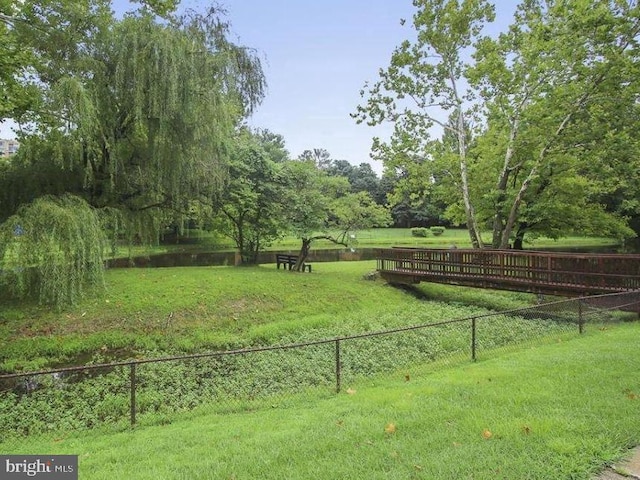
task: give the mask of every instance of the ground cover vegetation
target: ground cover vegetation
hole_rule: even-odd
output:
[[[430,302],[424,303],[415,296],[389,286],[384,281],[364,281],[363,275],[375,269],[375,261],[323,263],[312,275],[298,275],[275,269],[274,265],[238,269],[231,267],[201,267],[146,269],[115,269],[107,272],[107,294],[88,298],[59,313],[33,303],[3,301],[0,307],[1,352],[4,371],[27,370],[64,363],[73,364],[76,357],[84,358],[101,352],[106,359],[124,350],[124,355],[138,355],[146,350],[193,352],[209,349],[217,350],[278,343],[300,339],[319,339],[429,321],[464,317],[478,311],[512,309],[536,302],[535,296],[520,293],[476,290],[442,285],[424,284],[417,287]]]
[[[522,478],[537,479],[560,478],[587,479],[625,454],[628,448],[639,443],[640,418],[637,414],[640,388],[635,371],[639,359],[637,345],[638,323],[633,323],[592,330],[569,341],[557,341],[434,372],[429,366],[412,370],[411,379],[406,379],[406,370],[355,382],[339,396],[294,398],[273,408],[271,400],[247,412],[218,414],[212,406],[165,418],[164,424],[114,431],[110,429],[79,432],[66,431],[23,438],[5,437],[0,445],[4,453],[44,451],[56,454],[79,454],[82,478],[101,479],[123,475],[135,479],[168,478],[404,478]]]
[[[68,365],[106,363],[116,360],[159,358],[187,353],[305,343],[425,324],[432,324],[518,308],[539,301],[530,294],[476,290],[438,285],[422,285],[411,291],[399,290],[379,281],[365,280],[362,275],[374,262],[341,262],[323,264],[322,270],[309,276],[279,271],[270,266],[240,269],[229,267],[116,270],[109,272],[110,288],[107,297],[95,298],[57,315],[42,308],[3,310],[1,356],[3,371],[24,371]],[[140,365],[137,370],[137,414],[140,422],[163,422],[176,412],[211,403],[226,412],[254,408],[256,403],[267,401],[278,404],[294,392],[307,391],[325,396],[336,390],[335,344],[328,343],[292,349],[174,362]],[[105,424],[126,425],[129,412],[129,368],[120,367],[97,370],[93,373],[33,376],[3,384],[0,406],[5,435],[93,427]],[[469,361],[471,354],[471,323],[467,321],[394,334],[342,341],[341,378],[344,383],[404,368],[407,373],[417,366],[431,361],[433,368]],[[476,335],[478,355],[491,355],[498,349],[578,336],[577,311],[565,316],[557,312],[532,311],[487,317],[478,323]]]

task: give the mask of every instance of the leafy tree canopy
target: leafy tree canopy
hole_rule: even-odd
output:
[[[347,177],[339,176],[330,176],[326,169],[318,168],[316,162],[306,161],[293,161],[286,164],[286,175],[290,182],[287,205],[289,231],[302,240],[296,271],[300,270],[308,255],[313,241],[324,240],[347,247],[353,246],[356,230],[378,226],[387,226],[390,222],[390,216],[387,208],[377,204],[368,192],[364,191],[353,193]]]
[[[274,240],[283,235],[287,228],[287,199],[288,179],[283,172],[283,159],[289,157],[280,136],[264,130],[254,132],[242,127],[237,134],[229,151],[228,170],[224,187],[213,202],[213,211],[216,216],[215,227],[233,240],[243,264],[256,264],[259,251],[270,245]]]
[[[452,221],[466,223],[474,246],[483,246],[480,230],[491,229],[493,247],[504,248],[513,240],[520,244],[524,233],[556,235],[597,230],[625,237],[631,233],[620,214],[632,212],[637,189],[621,197],[617,182],[604,180],[602,171],[625,176],[631,163],[633,172],[640,170],[637,155],[621,155],[630,162],[619,162],[621,151],[638,152],[632,131],[637,129],[640,11],[637,2],[523,0],[509,28],[497,37],[482,36],[482,27],[493,18],[493,5],[483,0],[417,0],[413,24],[417,39],[403,42],[394,52],[389,68],[380,71],[380,80],[362,90],[365,101],[354,115],[358,121],[376,124],[389,120],[396,126],[390,142],[374,141],[374,150],[390,171],[400,171],[410,176],[402,184],[412,188],[411,193],[431,192],[448,202],[447,214]],[[439,126],[443,134],[434,140],[432,126]]]
[[[114,235],[131,235],[132,228],[156,231],[163,224],[186,217],[192,201],[214,195],[225,183],[230,144],[237,126],[262,99],[265,83],[259,59],[250,50],[230,41],[229,25],[215,8],[202,14],[190,12],[182,16],[170,15],[161,23],[151,10],[167,14],[177,2],[144,2],[148,7],[118,21],[110,10],[110,2],[101,0],[63,1],[24,1],[16,9],[1,2],[0,28],[9,35],[1,41],[14,53],[4,60],[13,66],[0,75],[0,82],[8,86],[6,98],[0,100],[1,115],[9,115],[26,125],[18,155],[0,170],[0,186],[4,187],[0,218],[9,218],[27,203],[45,194],[73,194],[112,219],[104,222]],[[77,202],[63,202],[51,212],[62,215],[65,208],[76,208]],[[0,257],[0,264],[8,259]]]

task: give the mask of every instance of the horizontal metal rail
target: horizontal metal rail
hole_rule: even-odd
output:
[[[461,318],[429,323],[413,325],[378,331],[307,342],[282,345],[276,345],[193,354],[141,359],[135,359],[116,362],[84,365],[36,371],[0,374],[0,380],[20,378],[41,375],[103,369],[126,366],[207,358],[219,357],[233,355],[241,355],[267,351],[286,350],[358,339],[374,337],[458,323],[501,315],[515,315],[535,309],[552,308],[575,300],[560,300],[537,305],[497,312],[492,312]],[[614,300],[621,296],[620,293],[596,295],[585,297],[585,302],[591,303],[606,302],[607,299],[611,299],[612,308],[619,308],[627,306],[633,306],[637,308],[640,303],[640,289],[636,292],[627,292],[627,296],[632,295],[634,299],[621,303]]]

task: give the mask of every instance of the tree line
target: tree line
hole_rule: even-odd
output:
[[[365,188],[352,188],[348,179],[331,173],[305,155],[291,160],[281,136],[264,130],[250,131],[244,122],[263,99],[266,83],[259,58],[252,49],[233,42],[224,11],[215,6],[203,12],[175,13],[176,1],[143,1],[120,19],[116,17],[108,0],[0,2],[1,74],[0,120],[11,118],[21,125],[19,153],[0,164],[0,278],[3,294],[18,298],[35,297],[41,302],[60,306],[78,300],[88,288],[103,285],[102,269],[104,250],[121,242],[155,242],[162,231],[194,222],[232,237],[244,263],[255,263],[259,251],[284,234],[295,234],[301,239],[301,264],[314,240],[322,238],[347,246],[352,229],[389,224],[387,208],[375,202]]]
[[[512,23],[498,34],[483,33],[495,19],[495,6],[486,0],[415,0],[416,13],[406,26],[414,31],[394,50],[389,66],[380,70],[379,78],[362,89],[363,102],[352,116],[359,122],[374,125],[391,121],[395,128],[390,140],[374,139],[373,155],[402,177],[401,191],[419,199],[426,192],[447,204],[445,215],[451,222],[466,224],[473,246],[485,247],[481,232],[492,231],[491,248],[522,247],[525,238],[543,235],[554,238],[573,232],[629,238],[640,231],[639,65],[640,6],[633,0],[523,0],[516,8]]]
[[[299,270],[313,242],[322,239],[349,247],[354,229],[393,224],[397,226],[466,225],[474,247],[485,247],[481,232],[492,231],[492,248],[522,247],[526,237],[557,237],[575,232],[628,238],[640,229],[639,62],[640,7],[630,0],[522,0],[510,25],[498,35],[482,34],[495,17],[495,7],[486,0],[413,0],[417,11],[409,25],[414,31],[394,51],[389,66],[361,90],[363,101],[352,117],[366,124],[394,123],[391,139],[373,139],[373,157],[383,162],[384,172],[380,179],[366,162],[355,166],[315,147],[292,159],[280,134],[246,127],[246,120],[265,97],[266,79],[255,51],[234,41],[229,22],[221,7],[178,13],[176,0],[133,1],[127,14],[117,18],[107,0],[0,0],[0,121],[10,117],[21,126],[19,154],[0,162],[0,281],[4,294],[59,305],[75,302],[88,288],[103,285],[103,252],[121,242],[154,242],[167,227],[179,230],[191,222],[231,237],[244,263],[255,263],[259,251],[286,233],[300,238]]]

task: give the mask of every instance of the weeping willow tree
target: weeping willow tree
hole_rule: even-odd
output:
[[[44,182],[28,194],[6,194],[0,219],[10,217],[1,228],[9,237],[18,222],[25,229],[25,216],[41,219],[34,228],[51,233],[46,236],[31,233],[28,241],[33,255],[21,246],[26,235],[9,242],[1,262],[11,262],[11,276],[23,268],[30,273],[16,281],[15,293],[36,293],[42,302],[72,301],[79,295],[79,281],[93,284],[94,270],[87,270],[86,276],[60,266],[70,260],[74,248],[85,258],[87,248],[98,248],[97,238],[107,229],[112,235],[130,239],[156,237],[161,226],[184,219],[192,202],[214,196],[222,187],[227,172],[226,157],[235,128],[262,100],[265,84],[260,61],[252,51],[230,41],[229,25],[215,9],[160,21],[145,9],[118,21],[107,9],[108,2],[95,0],[91,28],[66,26],[73,36],[58,38],[60,24],[54,32],[47,32],[44,18],[29,42],[39,61],[32,68],[41,89],[41,100],[26,118],[36,126],[31,134],[21,138],[21,148],[15,161],[21,165],[1,173],[8,189],[28,184],[11,179],[46,166],[52,170],[46,177],[62,179],[63,185]],[[103,220],[87,222],[86,227],[96,229],[90,236],[85,229],[83,237],[95,240],[85,245],[74,241],[53,250],[64,262],[43,254],[52,244],[62,245],[70,239],[73,219],[85,218],[91,211]],[[69,290],[67,295],[42,293],[51,287],[50,280],[70,275],[58,285]],[[23,203],[44,194],[64,195],[57,199],[49,197],[25,207]],[[100,255],[97,250],[90,262],[72,262],[77,269],[89,268]],[[39,277],[43,284],[34,286]]]
[[[92,39],[78,73],[58,78],[48,93],[49,109],[58,114],[56,124],[48,132],[48,139],[58,146],[59,155],[56,160],[61,166],[81,166],[87,175],[83,195],[91,205],[97,208],[109,207],[138,212],[154,209],[166,209],[177,212],[185,211],[187,203],[196,194],[209,194],[220,187],[224,176],[227,144],[238,121],[253,109],[262,96],[264,83],[259,61],[248,50],[228,42],[228,25],[211,12],[205,16],[195,14],[177,19],[172,24],[158,24],[151,15],[124,18]]]
[[[4,292],[15,298],[36,298],[41,303],[60,307],[74,302],[81,298],[88,286],[103,286],[103,253],[104,240],[98,215],[83,199],[70,195],[56,197],[44,196],[20,208],[18,212],[0,226],[0,285]]]

